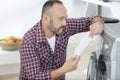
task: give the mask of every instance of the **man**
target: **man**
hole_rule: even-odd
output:
[[[60,0],[48,0],[43,6],[42,10],[41,21],[39,22],[33,27],[25,34],[21,43],[20,50],[21,67],[20,70],[20,80],[65,80],[65,73],[70,72],[76,69],[79,61],[80,60],[78,56],[66,60],[66,50],[68,42],[69,37],[75,34],[76,33],[88,31],[90,30],[90,37],[92,37],[97,34],[101,34],[103,30],[103,22],[102,18],[97,16],[93,18],[88,17],[86,18],[81,18],[77,19],[71,18],[73,19],[67,19],[67,12],[65,7]]]

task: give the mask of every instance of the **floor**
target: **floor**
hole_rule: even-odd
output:
[[[80,62],[79,62],[77,70],[74,71],[66,74],[66,80],[86,80],[87,68],[89,60],[89,59],[91,52],[95,50],[95,43],[96,42],[92,41],[91,42],[87,47],[83,53],[80,58]],[[81,2],[79,1],[81,0],[62,0],[64,3],[68,11],[68,16],[71,17],[76,17],[76,18],[84,16],[85,7],[85,3]],[[73,51],[75,47],[76,47],[83,37],[84,37],[85,33],[80,33],[75,35],[71,37],[70,37],[67,49],[67,58],[73,57]],[[0,76],[0,80],[18,80],[18,74],[11,74],[7,75],[4,75]],[[9,65],[4,66],[6,67]],[[18,63],[17,66],[19,65]]]

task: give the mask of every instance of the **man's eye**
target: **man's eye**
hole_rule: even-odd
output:
[[[59,19],[60,21],[64,19],[62,18]]]

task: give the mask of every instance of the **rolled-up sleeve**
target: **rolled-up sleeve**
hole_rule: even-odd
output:
[[[38,52],[36,50],[32,45],[28,44],[22,43],[20,47],[20,51],[19,49],[20,53],[21,65],[22,70],[21,68],[20,75],[20,80],[24,80],[26,78],[29,80],[50,80],[51,78],[50,71],[45,71],[41,72],[40,69],[40,61],[39,57],[36,52]]]

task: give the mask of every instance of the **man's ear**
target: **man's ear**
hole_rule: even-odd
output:
[[[47,14],[43,14],[43,19],[46,24],[49,24],[50,20],[50,18]]]

